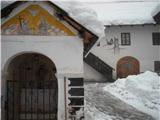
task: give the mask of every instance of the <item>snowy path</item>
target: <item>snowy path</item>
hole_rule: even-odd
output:
[[[105,91],[103,91],[103,87],[106,85],[103,83],[86,83],[85,86],[85,94],[86,110],[86,116],[89,116],[93,118],[88,118],[85,120],[91,120],[89,119],[96,120],[154,120],[152,117],[139,111],[132,107],[133,106],[128,105],[120,100],[109,93]],[[100,114],[102,115],[97,115]],[[88,115],[89,114],[91,115]]]

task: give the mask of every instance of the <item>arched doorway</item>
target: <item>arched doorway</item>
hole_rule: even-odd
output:
[[[58,96],[58,88],[56,74],[56,68],[53,62],[47,57],[43,55],[35,53],[25,53],[14,58],[10,63],[8,69],[8,74],[6,78],[7,82],[7,103],[6,120],[42,120],[40,119],[47,120],[57,120]]]
[[[129,76],[127,75],[132,75],[139,74],[139,70],[140,72],[139,67],[139,62],[136,58],[129,56],[128,56],[121,58],[117,63],[117,77],[122,78]]]

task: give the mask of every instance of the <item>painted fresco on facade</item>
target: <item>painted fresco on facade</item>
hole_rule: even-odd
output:
[[[2,34],[5,35],[44,35],[61,36],[74,36],[74,33],[70,30],[56,18],[48,13],[48,12],[44,10],[44,9],[37,5],[31,5],[25,9],[9,20],[5,22],[2,26]]]

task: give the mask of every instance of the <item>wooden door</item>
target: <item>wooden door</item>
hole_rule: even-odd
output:
[[[139,74],[139,70],[140,72],[139,67],[139,62],[136,58],[129,56],[127,56],[122,58],[118,61],[117,66],[117,77],[119,78],[123,78],[128,76],[129,75],[134,75]]]

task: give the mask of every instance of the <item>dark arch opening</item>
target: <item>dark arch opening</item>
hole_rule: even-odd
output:
[[[30,80],[56,80],[56,75],[55,75],[57,71],[56,68],[55,64],[47,57],[43,55],[35,53],[26,53],[21,55],[20,55],[14,58],[10,63],[8,67],[8,75],[6,79],[9,80],[27,81]]]
[[[11,120],[26,119],[33,120],[37,119],[41,119],[43,118],[44,120],[51,119],[57,120],[58,97],[58,85],[56,76],[56,72],[57,72],[55,64],[47,57],[43,55],[35,53],[25,53],[14,58],[10,63],[7,70],[8,74],[6,78],[7,82],[7,103],[6,120]]]

